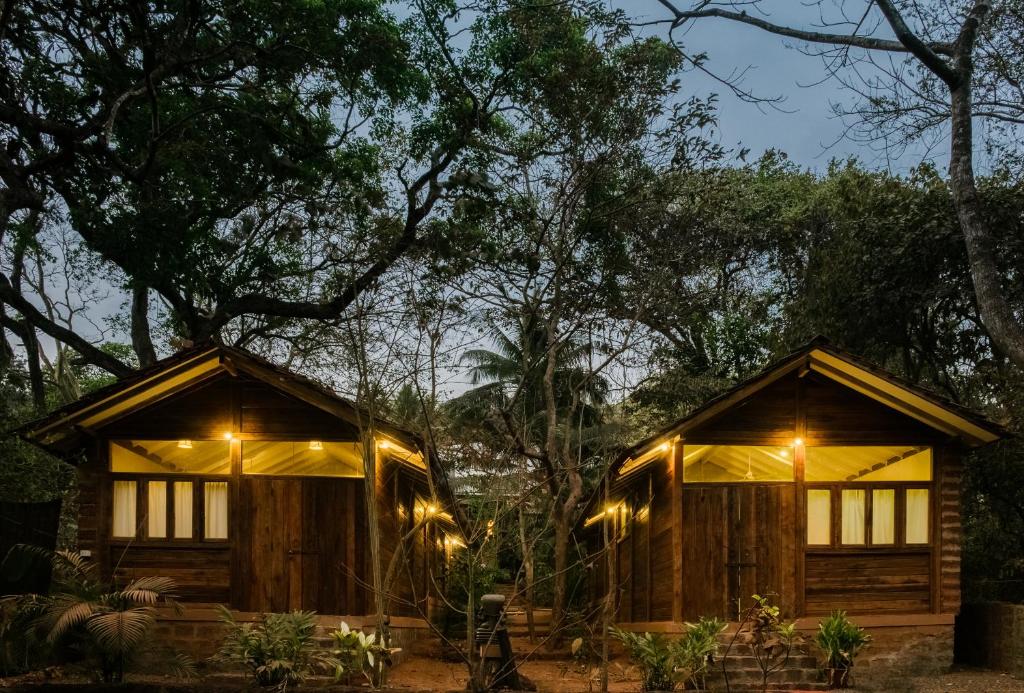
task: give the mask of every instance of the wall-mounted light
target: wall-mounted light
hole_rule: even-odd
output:
[[[310,450],[319,451],[323,450],[323,443],[318,440],[310,440],[308,446]]]
[[[380,440],[378,443],[378,447],[383,450],[388,450],[391,446],[391,445],[390,441],[386,440]]]
[[[192,449],[193,445],[191,440],[178,440],[177,447],[181,449]]]
[[[798,437],[793,440],[794,446],[799,446],[803,445],[803,439],[799,437]]]
[[[664,442],[657,446],[657,450],[660,452],[665,452],[669,451],[670,447],[670,445],[668,442]]]
[[[228,431],[223,434],[224,439],[229,441],[233,439],[234,437],[232,431]]]

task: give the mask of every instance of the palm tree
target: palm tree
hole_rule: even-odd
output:
[[[49,645],[69,648],[96,666],[97,672],[104,683],[122,683],[126,670],[153,654],[166,655],[173,672],[189,677],[194,671],[191,660],[182,655],[157,648],[151,639],[152,629],[156,622],[156,607],[161,602],[176,606],[171,597],[176,588],[175,582],[168,577],[149,576],[136,579],[120,590],[98,579],[96,566],[76,552],[60,550],[53,552],[33,546],[22,545],[17,548],[24,552],[48,559],[52,565],[52,587],[49,595],[24,595],[17,598],[19,607],[36,613],[34,624]]]

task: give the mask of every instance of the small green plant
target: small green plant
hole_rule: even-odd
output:
[[[330,633],[336,647],[332,653],[336,678],[345,680],[358,671],[364,676],[372,688],[378,688],[384,685],[388,669],[392,663],[392,655],[400,650],[389,647],[378,639],[376,633],[368,634],[361,631],[353,630],[345,622],[341,622],[340,628]]]
[[[827,684],[833,688],[846,688],[850,683],[850,676],[856,654],[871,641],[871,637],[866,631],[849,620],[845,612],[836,610],[826,619],[819,623],[819,630],[815,637],[815,643],[821,650],[825,659],[824,666]]]
[[[671,662],[676,677],[683,680],[694,690],[704,690],[707,671],[714,662],[714,658],[718,648],[718,638],[726,627],[726,623],[720,619],[703,617],[696,623],[686,623],[686,631],[682,637],[670,644]]]
[[[289,685],[299,683],[316,668],[337,668],[333,660],[316,654],[313,647],[316,628],[315,612],[303,611],[265,614],[255,623],[238,623],[229,609],[220,606],[221,621],[226,625],[227,634],[215,659],[232,663],[248,670],[258,685],[285,690]]]
[[[669,641],[660,635],[647,633],[639,634],[612,627],[611,634],[625,645],[633,662],[640,668],[643,691],[673,691],[676,684],[672,652]]]
[[[781,620],[781,612],[779,607],[771,604],[769,598],[754,594],[752,598],[752,605],[742,612],[740,622],[736,633],[726,649],[722,666],[727,690],[731,690],[728,675],[727,663],[730,650],[737,641],[750,645],[756,662],[762,673],[761,690],[766,692],[770,676],[786,667],[794,646],[802,642],[802,637],[797,630],[795,622],[785,623]]]

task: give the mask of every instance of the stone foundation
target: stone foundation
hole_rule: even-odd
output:
[[[157,643],[188,655],[198,663],[204,663],[218,651],[225,634],[225,626],[221,623],[219,611],[212,607],[201,607],[187,606],[180,614],[168,609],[160,609],[155,630]],[[433,636],[424,620],[407,617],[391,617],[392,646],[403,650],[394,657],[396,664],[406,657],[417,640]],[[354,630],[365,629],[367,633],[373,632],[373,617],[359,616],[339,616],[317,615],[318,625],[317,638],[326,641],[329,633],[338,627],[343,620]],[[232,612],[238,622],[254,622],[260,620],[262,614],[245,612]]]

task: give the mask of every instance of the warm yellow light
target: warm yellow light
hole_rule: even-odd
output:
[[[786,448],[782,448],[779,453],[781,457],[785,458],[789,456],[789,450]]]
[[[619,506],[617,504],[613,505],[611,504],[607,506],[606,505],[605,512],[607,514],[614,514],[617,510]]]
[[[323,450],[323,445],[321,441],[317,440],[311,440],[309,443],[309,449],[311,450],[318,451]]]
[[[428,504],[430,505],[427,505],[425,510],[428,515],[431,515],[436,514],[438,509],[436,505],[432,504]]]
[[[667,452],[670,448],[670,444],[667,442],[662,442],[657,448],[658,451],[663,452]]]
[[[798,437],[794,439],[794,446],[799,446],[803,445],[803,439]]]
[[[233,438],[233,433],[229,431],[226,431],[223,436],[225,440],[232,440]]]
[[[183,449],[192,449],[193,445],[191,440],[179,440],[176,447]]]
[[[378,444],[379,448],[383,450],[388,450],[391,446],[390,441],[386,440],[381,440]]]

